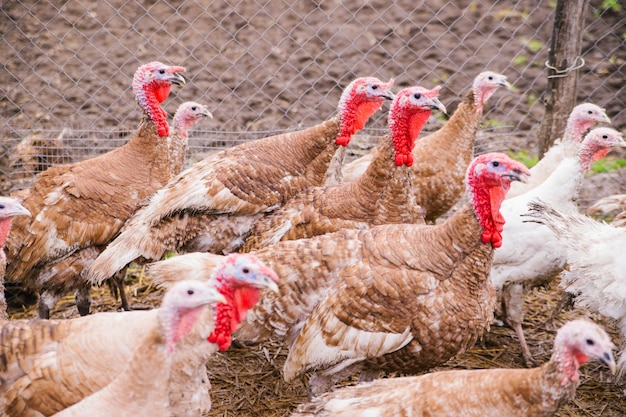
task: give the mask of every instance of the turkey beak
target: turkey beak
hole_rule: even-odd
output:
[[[610,352],[604,352],[599,358],[600,361],[609,367],[611,374],[615,375],[617,367],[616,363],[612,354],[612,352],[608,351]]]
[[[513,181],[519,181],[523,183],[527,183],[528,181],[528,175],[520,170],[516,169],[512,169],[509,173],[503,175],[507,178],[512,182]]]
[[[447,110],[445,106],[440,101],[438,98],[432,98],[429,107],[434,110],[438,110],[442,112],[443,114],[447,116]]]
[[[9,216],[15,216],[24,215],[30,217],[32,217],[30,211],[20,204],[18,203],[14,203],[16,204],[12,204],[6,214]]]
[[[601,122],[603,122],[607,124],[611,124],[611,120],[605,112],[602,113],[602,117],[600,121]]]
[[[203,109],[199,114],[203,116],[207,117],[211,119],[213,119],[213,116],[211,112],[205,109]]]
[[[172,84],[181,85],[179,86],[185,85],[186,81],[182,74],[176,73],[174,73],[169,79],[169,80]]]
[[[269,290],[277,294],[279,293],[279,289],[277,284],[272,280],[268,278],[267,278],[265,283],[265,287]]]
[[[505,78],[502,78],[502,79],[498,81],[496,85],[504,87],[508,90],[511,90],[512,86]]]
[[[278,276],[275,271],[271,268],[265,266],[260,268],[259,272],[258,281],[259,287],[267,289],[275,293],[279,293],[279,289],[277,283],[279,280]]]
[[[207,288],[203,288],[202,297],[200,305],[210,305],[220,303],[226,303],[228,302],[224,295],[223,295],[215,288],[207,284]]]

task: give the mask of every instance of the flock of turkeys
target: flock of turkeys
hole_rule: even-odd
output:
[[[611,339],[601,327],[585,318],[569,321],[557,331],[551,360],[535,368],[522,328],[524,295],[560,275],[564,297],[616,321],[626,339],[626,288],[621,281],[626,261],[610,248],[626,245],[626,228],[593,220],[578,211],[576,197],[586,170],[615,147],[626,146],[621,133],[609,127],[610,120],[603,109],[591,103],[580,104],[571,112],[564,135],[531,170],[502,153],[473,154],[485,104],[498,89],[510,87],[504,75],[488,71],[479,74],[455,111],[440,130],[425,136],[420,132],[433,112],[447,113],[436,88],[414,86],[392,91],[394,82],[371,77],[357,78],[343,90],[335,115],[315,126],[244,143],[208,157],[183,171],[189,128],[212,113],[202,103],[182,103],[170,128],[162,104],[173,86],[185,85],[184,68],[151,61],[134,74],[133,91],[144,115],[132,139],[121,148],[85,161],[54,166],[39,174],[31,187],[0,199],[2,272],[0,290],[0,411],[6,416],[200,416],[212,408],[207,363],[215,352],[228,350],[233,342],[252,343],[278,339],[289,352],[281,374],[288,382],[309,371],[309,401],[295,409],[292,416],[548,416],[576,395],[580,364],[597,359],[614,372],[626,370],[624,348],[615,362]],[[111,279],[123,288],[125,270],[131,262],[147,263],[152,280],[166,289],[159,309],[89,314],[91,286]],[[511,326],[517,334],[528,368],[426,372],[467,350],[498,320]],[[373,114],[388,104],[388,131],[368,155],[344,165],[345,148]],[[4,279],[39,294],[38,319],[10,320],[4,296]],[[81,317],[67,320],[49,319],[59,297],[73,290]],[[169,251],[179,255],[162,260]],[[418,376],[388,377],[396,373]]]

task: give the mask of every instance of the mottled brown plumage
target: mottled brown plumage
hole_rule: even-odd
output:
[[[613,345],[605,331],[595,323],[585,320],[577,320],[566,323],[557,333],[554,351],[550,361],[538,368],[524,369],[455,370],[431,373],[414,377],[405,377],[382,379],[341,389],[315,398],[309,403],[300,405],[291,417],[424,417],[428,416],[449,417],[546,417],[554,415],[558,408],[572,399],[579,384],[578,367],[589,359],[599,360],[615,371],[615,363],[612,353]]]
[[[626,194],[615,194],[602,198],[594,203],[587,211],[587,214],[595,218],[604,219],[611,218],[611,224],[617,227],[622,227],[626,226]]]
[[[337,232],[300,240],[281,242],[253,253],[274,270],[279,275],[279,294],[265,293],[261,302],[251,309],[235,334],[236,339],[243,341],[262,341],[271,336],[286,337],[288,347],[297,336],[302,325],[313,310],[320,315],[337,312],[346,322],[325,330],[328,339],[310,346],[319,353],[326,349],[325,343],[342,344],[346,353],[355,348],[356,340],[342,339],[347,325],[356,319],[364,323],[371,317],[380,330],[392,333],[387,341],[375,340],[365,350],[382,352],[393,345],[397,349],[408,343],[433,343],[422,350],[431,362],[427,366],[435,366],[467,347],[492,322],[495,293],[488,279],[493,248],[501,245],[502,218],[497,210],[510,181],[520,178],[529,171],[522,165],[501,154],[487,154],[477,158],[472,168],[473,175],[482,177],[482,188],[476,179],[471,180],[472,188],[480,188],[473,197],[473,206],[468,206],[439,226],[411,225],[384,225],[365,230],[343,229]],[[165,261],[171,266],[180,265],[180,274],[191,273],[193,269],[209,269],[222,258],[217,255],[199,253],[179,256]],[[402,354],[395,366],[405,369],[415,369],[426,366],[420,358]],[[289,360],[295,367],[286,376],[289,380],[304,367],[304,356],[295,354],[292,346]],[[423,301],[422,312],[427,324],[420,328],[414,313],[407,310],[419,300]],[[391,365],[392,355],[385,355],[379,364],[372,355],[372,366],[379,368]],[[437,316],[451,321],[447,324],[439,320],[441,332],[437,332]],[[342,306],[341,311],[329,301],[330,297]],[[335,293],[345,291],[346,297],[334,297]],[[420,292],[421,296],[414,300],[410,296]],[[408,325],[414,322],[415,334]],[[329,362],[336,360],[330,354]],[[392,304],[393,299],[403,300]],[[413,362],[407,367],[406,360]],[[356,288],[362,290],[354,294]]]
[[[411,168],[414,174],[413,187],[417,203],[425,210],[427,222],[431,222],[447,212],[461,197],[464,190],[463,180],[468,166],[474,155],[474,143],[483,113],[483,106],[499,86],[509,87],[505,76],[488,71],[480,74],[476,77],[471,91],[466,94],[454,113],[441,129],[420,139],[413,151],[414,163]],[[345,166],[343,173],[344,182],[354,180],[360,176],[372,159],[372,155],[367,155]]]
[[[181,174],[153,196],[148,203],[129,221],[120,235],[89,268],[87,275],[94,283],[108,278],[132,261],[140,257],[159,261],[166,251],[184,248],[221,253],[231,252],[241,246],[254,220],[279,207],[296,194],[309,187],[321,185],[331,159],[338,147],[347,145],[352,134],[363,127],[369,117],[379,109],[385,99],[390,98],[388,91],[392,83],[383,83],[376,78],[368,77],[354,80],[342,95],[338,115],[314,127],[249,142],[227,149],[196,164]]]
[[[21,217],[14,222],[6,247],[8,255],[7,280],[22,282],[26,286],[45,293],[46,304],[39,303],[44,318],[63,292],[75,289],[70,283],[63,288],[61,293],[48,291],[47,283],[41,280],[40,270],[84,248],[105,245],[118,233],[122,225],[138,206],[140,202],[168,182],[170,173],[167,138],[169,134],[165,111],[159,105],[166,99],[172,84],[184,84],[184,80],[179,73],[185,69],[154,62],[140,67],[135,74],[132,87],[138,103],[144,112],[136,133],[128,143],[115,150],[91,159],[67,165],[54,166],[39,174],[31,187],[15,194],[32,214],[32,218]]]
[[[0,370],[0,404],[6,407],[5,413],[12,417],[24,417],[35,411],[48,416],[69,406],[107,385],[118,374],[157,319],[157,310],[114,313],[101,313],[70,320],[29,320],[10,321],[0,327]],[[207,338],[216,331],[215,322],[232,322],[231,310],[237,314],[244,313],[248,307],[241,304],[242,294],[256,293],[265,288],[275,289],[275,274],[250,255],[238,255],[237,262],[221,262],[206,271],[201,280],[211,282],[228,300],[229,309],[224,310],[222,303],[214,310],[204,310],[187,337],[181,341],[173,359],[175,365],[169,381],[169,397],[173,415],[191,417],[209,411],[211,403],[206,365],[207,361],[220,347],[217,343],[207,343]],[[196,275],[177,276],[177,282]],[[176,284],[171,282],[168,289]]]
[[[389,122],[391,133],[381,138],[374,158],[363,175],[357,180],[337,185],[310,188],[296,196],[275,212],[258,220],[253,227],[250,236],[242,248],[242,252],[248,252],[284,240],[300,239],[337,231],[341,228],[352,228],[363,229],[373,225],[392,223],[423,223],[423,213],[420,207],[414,203],[410,167],[411,163],[397,162],[396,155],[400,155],[405,150],[410,153],[417,137],[430,115],[433,108],[445,112],[445,108],[437,98],[439,87],[429,91],[421,87],[408,87],[398,93],[391,106],[389,114]]]
[[[177,352],[193,346],[182,343],[203,313],[207,306],[226,301],[224,297],[210,284],[193,281],[183,281],[168,290],[156,315],[156,319],[140,339],[126,365],[106,386],[54,415],[58,417],[80,417],[84,416],[103,417],[113,416],[124,417],[172,417],[178,410],[171,403],[171,382],[175,373],[180,372],[179,367],[186,366],[177,359]],[[198,409],[194,414],[200,414]],[[82,377],[87,380],[87,376]]]
[[[501,154],[483,154],[474,160],[467,172],[468,192],[471,202],[440,225],[387,225],[375,227],[359,236],[363,252],[370,252],[359,262],[354,262],[335,272],[339,277],[334,285],[330,286],[307,318],[291,347],[283,371],[288,382],[301,372],[311,369],[319,371],[311,380],[309,388],[313,395],[325,391],[336,381],[363,368],[368,372],[395,371],[414,373],[439,365],[471,346],[492,322],[495,303],[495,292],[488,278],[494,249],[502,244],[501,232],[504,222],[498,210],[511,181],[521,180],[528,171],[523,165]]]

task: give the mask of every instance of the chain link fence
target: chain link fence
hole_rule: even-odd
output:
[[[439,96],[451,111],[479,72],[488,69],[506,74],[515,88],[510,92],[497,92],[489,102],[476,150],[536,149],[536,133],[543,114],[543,98],[547,84],[546,65],[554,18],[555,0],[486,1],[330,0],[235,0],[135,1],[121,0],[15,1],[3,1],[0,13],[0,29],[3,54],[0,81],[3,90],[0,108],[0,168],[5,192],[26,185],[33,175],[53,164],[77,161],[120,146],[132,135],[141,115],[130,90],[133,73],[140,64],[155,60],[186,67],[187,85],[174,89],[164,105],[171,117],[180,103],[191,100],[208,105],[216,119],[200,122],[190,133],[189,161],[195,162],[213,150],[287,130],[313,125],[332,116],[343,87],[356,77],[370,75],[383,79],[396,78],[396,90],[411,85],[444,86]],[[582,57],[585,63],[579,71],[578,102],[590,101],[606,108],[616,128],[626,131],[626,14],[618,0],[591,0],[585,15]],[[387,116],[379,111],[350,148],[353,154],[364,153],[385,128]],[[434,115],[425,130],[434,130],[445,121]]]

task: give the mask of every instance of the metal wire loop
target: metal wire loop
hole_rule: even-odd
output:
[[[562,70],[560,70],[555,67],[550,65],[548,60],[545,62],[545,66],[550,69],[556,72],[556,74],[547,76],[547,78],[558,78],[567,76],[571,72],[581,68],[585,65],[585,60],[581,56],[577,56],[572,66],[566,68]],[[580,63],[578,63],[580,59]]]

